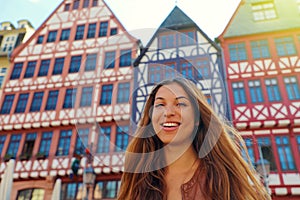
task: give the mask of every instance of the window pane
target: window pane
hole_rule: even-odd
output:
[[[63,130],[60,132],[60,136],[58,145],[56,155],[59,156],[64,156],[69,154],[70,143],[72,134],[72,130]]]
[[[296,100],[300,99],[300,90],[299,85],[297,79],[297,77],[293,76],[291,77],[284,77],[284,81],[286,90],[288,95],[289,100]]]
[[[75,38],[75,40],[79,40],[83,39],[84,33],[85,25],[78,25],[77,28]]]
[[[85,71],[91,71],[95,70],[97,61],[97,54],[88,54],[86,59],[85,66]]]
[[[69,73],[75,73],[79,71],[81,64],[81,56],[72,56],[71,59],[69,71]]]
[[[111,104],[112,98],[113,85],[111,84],[107,85],[103,85],[102,88],[101,98],[100,101],[100,105],[104,105]]]
[[[97,153],[105,153],[109,152],[110,146],[110,140],[111,130],[111,126],[103,126],[105,127],[101,127],[99,131],[99,134],[97,148]]]
[[[80,107],[91,106],[93,95],[93,87],[84,87],[82,90],[80,105]]]
[[[40,108],[42,103],[44,92],[35,92],[33,98],[32,103],[30,108],[30,112],[40,111]]]
[[[16,95],[12,94],[14,95],[6,95],[4,99],[4,101],[1,108],[1,114],[9,114],[14,100],[14,96]]]
[[[120,60],[120,64],[121,68],[123,66],[130,66],[131,64],[131,50],[123,50],[121,51]]]
[[[68,40],[70,35],[70,29],[63,29],[61,33],[60,41]]]
[[[77,89],[75,88],[71,88],[73,89],[67,89],[66,91],[65,98],[63,106],[63,108],[73,108],[75,104],[76,98]]]
[[[15,135],[11,135],[10,141],[7,151],[7,153],[5,153],[14,157],[16,157],[17,151],[18,153],[19,145],[22,135],[21,137],[21,134],[13,134]]]
[[[50,31],[48,34],[47,42],[55,42],[57,33],[57,31]]]
[[[96,23],[91,23],[93,24],[89,24],[88,29],[87,38],[94,38],[96,33]]]
[[[52,131],[48,131],[50,132],[44,132],[42,133],[42,137],[40,145],[39,150],[40,155],[43,155],[48,156],[49,154],[51,144],[52,136],[53,135]]]
[[[120,83],[118,86],[118,92],[117,99],[117,103],[129,103],[130,89],[130,83]]]
[[[36,65],[36,61],[32,61],[28,62],[28,63],[25,73],[24,78],[26,78],[33,77],[34,75]]]
[[[99,37],[102,37],[107,35],[108,23],[109,22],[101,22],[100,25]]]
[[[24,94],[20,94],[19,97],[17,105],[15,111],[15,113],[23,113],[25,111],[27,104],[27,102],[29,95],[28,93]]]
[[[20,75],[22,71],[23,63],[15,63],[13,69],[10,79],[16,79],[20,78]]]
[[[47,76],[50,63],[50,60],[42,60],[40,66],[39,73],[38,71],[38,76]]]
[[[234,98],[234,103],[237,105],[241,104],[245,104],[247,103],[246,100],[246,95],[245,91],[244,84],[243,82],[234,82],[236,83],[232,83],[232,86]]]
[[[106,52],[105,55],[104,69],[110,68],[114,68],[115,64],[115,53],[114,51],[112,52]]]
[[[64,63],[64,58],[57,58],[56,57],[54,66],[53,71],[52,75],[53,73],[53,75],[62,74]]]
[[[275,139],[277,147],[279,159],[281,166],[282,170],[295,170],[296,168],[293,156],[291,149],[289,140],[288,136],[276,136]]]
[[[60,90],[55,90],[53,91],[49,91],[47,102],[45,109],[46,110],[55,110],[57,102],[59,91]]]

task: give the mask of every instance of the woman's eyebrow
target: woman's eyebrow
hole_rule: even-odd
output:
[[[180,96],[175,98],[177,99],[175,100],[183,99],[190,100],[186,97],[184,96]],[[156,97],[155,100],[165,100],[165,98],[161,97]]]

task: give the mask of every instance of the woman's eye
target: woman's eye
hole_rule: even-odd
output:
[[[161,103],[159,104],[155,104],[156,109],[158,107],[160,107],[164,105]]]
[[[182,107],[184,107],[188,105],[185,103],[178,103],[177,106]]]

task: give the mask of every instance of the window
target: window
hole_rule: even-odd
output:
[[[284,81],[286,90],[288,95],[289,100],[296,100],[300,99],[300,91],[298,82],[296,77],[294,76],[292,77],[284,77]]]
[[[78,9],[79,8],[80,0],[75,0],[73,4],[73,10]]]
[[[18,150],[20,141],[22,136],[20,135],[22,134],[14,134],[12,135],[11,136],[10,141],[6,154],[12,157],[16,157]]]
[[[0,89],[4,80],[4,76],[0,76]]]
[[[281,100],[281,97],[278,85],[277,79],[273,78],[271,79],[266,79],[265,82],[266,87],[267,91],[267,94],[270,102],[279,101]]]
[[[182,77],[191,78],[193,77],[193,67],[191,63],[189,62],[183,62],[185,63],[181,63],[180,68],[180,73],[184,76]]]
[[[255,21],[259,21],[273,19],[277,17],[276,10],[275,12],[275,7],[273,2],[268,2],[266,3],[252,4],[252,7],[253,17]]]
[[[67,89],[66,91],[65,98],[63,106],[63,108],[73,108],[75,104],[76,100],[76,97],[77,89],[75,88],[71,89]]]
[[[48,60],[42,60],[40,66],[39,73],[38,71],[38,76],[47,76],[49,68],[50,63],[50,59],[46,59]]]
[[[0,152],[3,152],[3,149],[6,138],[6,135],[0,135]]]
[[[276,163],[275,163],[273,155],[274,155],[272,148],[271,143],[270,137],[259,137],[258,139],[257,137],[258,148],[260,148],[262,153],[263,159],[265,159],[269,161],[270,165],[270,171],[276,171]]]
[[[87,38],[94,38],[96,33],[96,23],[91,23],[93,24],[89,24],[88,29]]]
[[[63,183],[61,189],[61,199],[66,200],[78,200],[81,196],[84,192],[82,190],[82,183]],[[79,195],[80,193],[81,195]]]
[[[25,156],[25,159],[27,159],[31,157],[32,155],[33,150],[36,138],[36,133],[28,133],[26,136],[25,141],[22,152],[21,156]]]
[[[184,32],[179,34],[180,41],[180,45],[182,45],[182,46],[195,44],[196,42],[195,32],[194,31],[190,31],[188,32]]]
[[[85,71],[91,71],[95,70],[97,61],[97,54],[88,54],[86,59],[85,66]]]
[[[23,65],[23,63],[15,63],[13,69],[10,79],[16,79],[20,78],[20,75],[22,71]]]
[[[112,35],[116,35],[118,31],[118,29],[116,28],[111,28],[110,33],[111,37]]]
[[[107,84],[109,85],[104,85],[102,86],[102,90],[100,102],[100,105],[106,105],[111,104],[112,100],[112,96],[113,86],[112,84]]]
[[[70,4],[68,2],[66,5],[65,3],[64,11],[69,11],[70,9]]]
[[[64,63],[64,58],[56,58],[55,61],[53,71],[52,73],[53,75],[62,74]]]
[[[230,60],[231,62],[242,61],[247,60],[247,54],[245,46],[245,43],[240,43],[236,44],[230,44],[229,46]]]
[[[40,35],[37,40],[37,44],[42,44],[44,39],[44,36],[42,35]]]
[[[114,150],[119,151],[125,151],[128,145],[129,139],[129,126],[127,125],[123,125],[125,126],[119,126],[117,127],[116,138],[116,149]]]
[[[85,25],[78,25],[77,28],[75,36],[75,40],[79,40],[83,39],[84,33]]]
[[[283,171],[290,170],[295,170],[296,168],[292,152],[290,145],[289,137],[287,136],[276,136],[275,139],[277,147],[278,154],[281,167],[281,168]]]
[[[234,82],[236,83],[232,83],[233,95],[234,99],[234,103],[237,105],[242,104],[246,104],[246,95],[245,91],[244,84],[243,82]]]
[[[118,88],[117,103],[129,103],[130,89],[130,83],[128,82],[126,83],[119,83]]]
[[[7,72],[7,68],[3,67],[3,69],[2,67],[0,73],[6,73]]]
[[[44,92],[35,92],[33,98],[30,109],[30,112],[33,112],[40,111],[41,106],[43,99]]]
[[[300,153],[300,135],[297,135],[296,138],[296,140],[298,148],[298,152]]]
[[[57,31],[50,31],[48,35],[47,42],[55,42],[57,34]]]
[[[270,55],[268,41],[266,40],[260,40],[258,41],[252,41],[251,44],[252,53],[253,59],[259,59],[266,58],[270,58]]]
[[[14,100],[14,96],[16,95],[13,94],[11,95],[6,95],[4,99],[4,101],[1,108],[1,114],[9,114],[11,110],[12,105]]]
[[[278,56],[284,56],[295,55],[297,54],[295,45],[292,37],[285,37],[281,38],[276,38],[275,41],[276,48]]]
[[[176,39],[176,35],[174,34],[171,34],[167,35],[163,35],[159,37],[159,44],[160,48],[164,49],[167,48],[171,48],[175,46]]]
[[[93,87],[84,87],[83,89],[82,87],[82,92],[81,96],[80,107],[82,107],[91,106],[93,94]]]
[[[70,29],[63,29],[61,33],[60,40],[60,41],[69,40],[70,33]]]
[[[106,52],[105,54],[104,69],[110,68],[114,68],[115,66],[115,51],[110,51],[112,52]]]
[[[85,8],[89,7],[89,1],[91,0],[84,0],[83,4],[83,8]]]
[[[81,64],[81,56],[72,56],[71,59],[69,71],[69,73],[75,73],[79,71]]]
[[[168,80],[168,78],[173,78],[175,77],[175,73],[177,72],[175,68],[175,64],[171,63],[166,63],[163,65],[158,65],[149,67],[149,71],[148,76],[149,76],[148,78],[151,83],[155,83],[160,82],[165,76]]]
[[[46,156],[46,158],[49,154],[50,149],[51,145],[52,135],[53,135],[52,131],[48,131],[50,132],[43,132],[42,135],[41,141],[39,149],[39,154],[42,155]]]
[[[247,148],[248,154],[250,158],[250,161],[254,166],[255,162],[255,157],[253,145],[253,140],[250,138],[244,138],[245,144]]]
[[[36,65],[36,61],[31,61],[29,62],[28,62],[24,77],[24,78],[28,78],[33,77],[35,70]]]
[[[98,0],[93,0],[93,2],[92,6],[94,7],[98,6]]]
[[[15,113],[24,113],[24,112],[26,108],[28,98],[29,94],[27,93],[23,94],[20,94],[19,97],[16,108],[15,109]]]
[[[72,130],[62,130],[60,133],[59,141],[56,154],[58,156],[65,156],[69,154],[70,143],[72,134]]]
[[[121,51],[120,60],[120,67],[127,66],[131,66],[131,50],[123,50]]]
[[[54,91],[49,91],[48,97],[46,105],[45,110],[55,110],[56,108],[57,101],[59,92],[59,90],[52,90]]]
[[[76,141],[75,152],[77,155],[81,155],[85,154],[85,150],[88,145],[89,132],[89,128],[80,128],[82,129],[78,129],[78,132]]]
[[[100,25],[99,35],[97,36],[102,37],[107,35],[108,23],[109,22],[101,22]]]
[[[102,198],[108,199],[109,198],[116,198],[120,187],[121,182],[117,180],[113,180],[109,181],[102,181],[97,183],[95,188],[94,195],[95,196],[101,196],[97,194],[102,194]]]
[[[209,58],[206,59],[201,60],[197,60],[196,62],[196,64],[198,71],[198,77],[199,79],[208,78],[211,76],[210,67]]]
[[[31,189],[20,190],[18,193],[17,200],[27,200],[31,199],[38,200],[44,200],[44,193],[45,193],[44,189],[31,188]]]
[[[111,126],[104,126],[100,127],[98,140],[97,149],[97,153],[106,153],[110,151],[110,140],[111,130]]]
[[[250,95],[252,103],[260,103],[264,101],[263,99],[263,95],[260,81],[258,80],[252,80],[254,81],[249,81],[248,84],[250,92]]]

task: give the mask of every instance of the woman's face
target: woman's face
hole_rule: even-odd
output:
[[[176,83],[170,83],[172,84],[165,85],[159,88],[155,96],[154,105],[152,115],[152,123],[155,131],[157,135],[163,143],[167,144],[172,142],[176,143],[186,141],[186,140],[191,141],[193,140],[192,135],[195,125],[195,119],[194,108],[188,95],[180,85]]]

